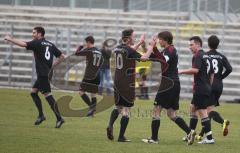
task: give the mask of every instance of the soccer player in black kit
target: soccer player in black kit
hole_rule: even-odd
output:
[[[214,71],[214,78],[212,86],[211,100],[210,101],[207,108],[209,116],[209,118],[221,124],[223,128],[223,136],[226,136],[228,133],[228,127],[230,123],[230,121],[226,120],[224,120],[218,112],[214,110],[215,105],[216,106],[219,106],[219,99],[222,93],[223,87],[223,82],[222,80],[226,78],[232,71],[232,67],[229,62],[227,58],[222,54],[217,51],[218,46],[220,41],[217,36],[213,35],[208,38],[208,45],[210,49],[207,53],[210,57],[211,58]],[[198,141],[202,139],[204,133],[204,129],[202,129],[202,130],[198,136],[197,137]]]
[[[141,38],[138,44],[133,48],[132,47],[134,44],[134,31],[131,29],[127,29],[122,31],[122,43],[113,50],[113,53],[115,57],[115,62],[116,64],[114,78],[114,95],[116,108],[114,108],[112,112],[111,112],[109,124],[107,128],[107,135],[108,139],[112,140],[114,139],[113,132],[113,125],[119,114],[123,115],[122,116],[120,124],[120,130],[118,140],[118,142],[127,142],[131,141],[129,140],[125,137],[125,132],[129,121],[129,117],[130,109],[134,105],[135,93],[135,62],[136,60],[140,60],[142,57],[147,58],[151,53],[152,52],[148,52],[141,56],[141,54],[137,52],[136,51],[137,46],[140,46],[144,41],[144,37],[141,37]]]
[[[197,143],[202,144],[212,144],[215,142],[212,136],[211,125],[209,117],[208,118],[207,107],[210,99],[211,91],[211,86],[213,79],[214,74],[213,73],[213,68],[211,62],[211,58],[201,49],[202,47],[202,42],[201,38],[197,36],[194,36],[189,39],[189,47],[193,55],[192,60],[192,68],[183,70],[179,70],[179,74],[185,74],[192,75],[194,76],[193,91],[193,96],[192,101],[190,107],[190,126],[191,130],[195,130],[197,125],[198,119],[197,113],[200,113],[199,114],[201,118],[202,127],[204,127],[204,132],[207,136],[201,141]],[[195,138],[196,133],[194,132],[190,139],[194,140]]]
[[[89,106],[89,111],[87,115],[88,116],[93,116],[93,115],[96,110],[96,105],[97,101],[96,94],[98,92],[98,88],[100,81],[100,75],[99,71],[101,66],[103,62],[102,52],[97,48],[94,45],[94,40],[93,36],[89,36],[85,38],[85,45],[81,46],[80,45],[75,53],[76,56],[85,56],[86,58],[86,67],[83,79],[80,85],[79,93],[84,102]],[[91,101],[90,99],[86,93],[84,92],[88,92],[91,93]]]
[[[37,75],[37,79],[32,87],[31,96],[38,110],[39,114],[36,121],[35,120],[35,125],[39,125],[40,124],[46,119],[43,113],[42,107],[41,100],[38,95],[39,90],[43,95],[44,95],[55,115],[57,119],[56,125],[55,127],[59,129],[64,122],[64,121],[59,112],[57,104],[54,98],[51,93],[51,89],[48,76],[51,68],[59,63],[63,60],[65,56],[64,55],[54,44],[48,41],[44,38],[45,32],[44,28],[42,27],[37,27],[33,28],[32,33],[33,40],[28,42],[21,41],[13,38],[9,36],[5,36],[5,40],[6,40],[12,43],[21,47],[25,47],[28,50],[32,50],[34,54]],[[57,57],[57,59],[53,64],[53,56]]]
[[[179,116],[178,117],[176,113],[179,108],[180,83],[178,73],[178,54],[176,49],[173,45],[172,43],[173,39],[171,32],[167,31],[163,31],[158,34],[159,43],[163,49],[164,47],[163,51],[159,52],[156,46],[154,46],[154,51],[153,55],[150,56],[150,58],[157,58],[163,56],[164,56],[164,59],[168,65],[168,67],[165,72],[163,72],[162,76],[171,79],[173,82],[173,87],[172,87],[166,91],[158,91],[158,92],[155,98],[151,126],[152,137],[146,139],[142,139],[143,142],[157,144],[158,142],[158,133],[160,126],[160,116],[162,109],[166,109],[168,117],[180,127],[185,133],[189,135],[189,139],[191,134],[193,134],[191,130],[187,125],[183,119]],[[165,83],[163,81],[158,89],[161,90],[161,86]],[[191,141],[193,140],[188,140]]]

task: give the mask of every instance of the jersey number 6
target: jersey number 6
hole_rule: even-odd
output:
[[[46,47],[45,56],[46,60],[49,60],[50,58],[49,46]]]

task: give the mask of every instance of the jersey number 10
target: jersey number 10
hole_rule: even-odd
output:
[[[117,54],[116,57],[116,68],[118,69],[122,69],[123,67],[123,59],[122,54]]]

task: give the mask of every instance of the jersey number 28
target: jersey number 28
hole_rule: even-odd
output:
[[[219,71],[218,66],[218,61],[215,59],[212,60],[213,71],[214,69],[214,74],[218,73],[218,69]],[[207,60],[207,73],[209,73],[210,67],[210,62],[211,61]]]

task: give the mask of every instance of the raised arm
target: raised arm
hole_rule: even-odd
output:
[[[145,40],[145,34],[142,34],[139,41],[136,45],[133,46],[133,49],[136,50],[142,45],[140,44],[143,44]]]
[[[153,50],[156,45],[156,37],[153,37],[153,38],[150,43],[149,45],[146,53],[142,55],[141,60],[146,61],[144,60],[148,60],[150,56],[153,52]]]
[[[82,45],[78,47],[75,53],[76,56],[86,56],[89,52],[90,51],[86,48],[84,47],[86,46]]]
[[[5,40],[14,44],[21,47],[27,47],[27,43],[23,41],[16,39],[13,38],[8,35],[7,34],[4,38],[4,40]]]

